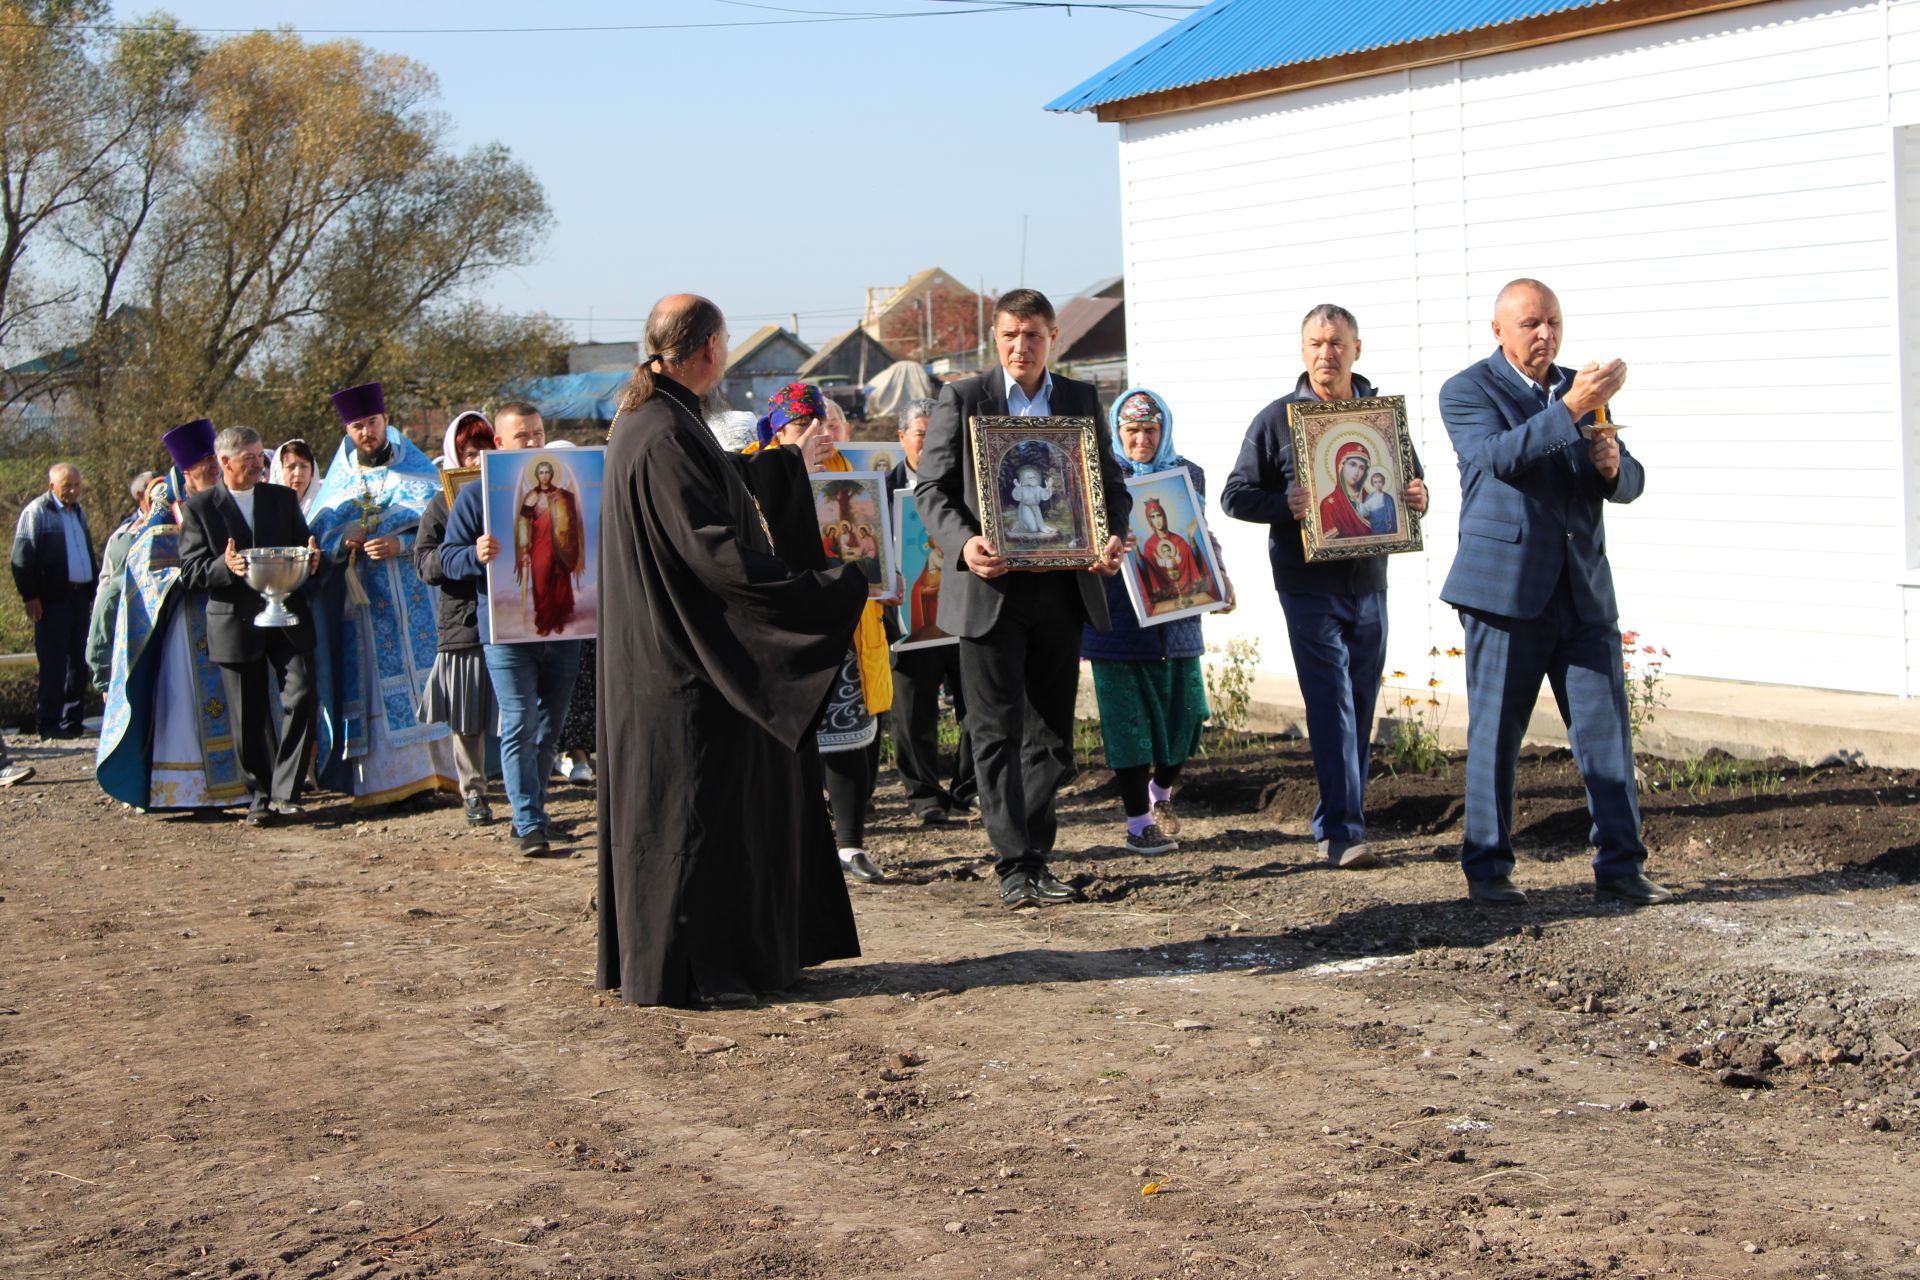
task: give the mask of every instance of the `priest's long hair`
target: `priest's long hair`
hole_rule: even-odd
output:
[[[696,295],[679,295],[656,304],[650,313],[645,330],[645,349],[619,405],[620,413],[636,409],[652,397],[656,387],[656,372],[665,367],[686,362],[725,327],[724,315],[713,301]]]

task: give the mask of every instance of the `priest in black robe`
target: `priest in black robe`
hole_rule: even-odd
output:
[[[846,884],[833,858],[820,859],[806,829],[820,810],[798,750],[812,730],[866,601],[866,582],[856,567],[794,573],[779,558],[752,496],[703,421],[699,402],[720,380],[728,353],[725,321],[711,301],[678,294],[658,302],[648,320],[646,353],[610,432],[601,517],[599,647],[599,987],[619,987],[627,1003],[735,1007],[791,985],[804,966],[859,954]]]

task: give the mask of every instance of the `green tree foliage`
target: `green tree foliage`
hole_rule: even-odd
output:
[[[550,371],[566,336],[551,320],[509,316],[478,305],[473,290],[495,270],[529,261],[552,223],[542,188],[529,169],[498,145],[453,151],[431,71],[348,40],[311,43],[284,29],[205,42],[163,14],[99,35],[105,0],[0,0],[0,104],[6,112],[0,166],[0,349],[17,362],[27,333],[46,346],[57,315],[78,358],[48,372],[61,381],[60,415],[85,423],[81,454],[111,477],[154,460],[160,432],[196,415],[257,426],[272,440],[299,433],[322,447],[337,437],[325,393],[354,381],[386,380],[393,414],[492,400],[512,378]]]

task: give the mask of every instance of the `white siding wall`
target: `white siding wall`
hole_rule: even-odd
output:
[[[1120,152],[1132,379],[1169,397],[1182,450],[1204,467],[1216,496],[1254,412],[1290,387],[1299,370],[1297,320],[1315,302],[1338,301],[1361,318],[1364,372],[1387,393],[1403,393],[1435,494],[1425,553],[1392,562],[1390,665],[1425,677],[1428,649],[1459,644],[1459,625],[1437,598],[1457,541],[1458,473],[1436,406],[1443,381],[1492,350],[1491,298],[1509,277],[1538,275],[1558,290],[1569,322],[1562,363],[1623,356],[1632,375],[1615,404],[1627,445],[1649,468],[1646,496],[1607,515],[1624,625],[1672,651],[1671,670],[1690,675],[1896,693],[1907,690],[1909,526],[1920,527],[1904,484],[1894,126],[1920,120],[1920,0],[1877,5],[1786,2],[1123,125]],[[1209,631],[1260,635],[1264,667],[1289,669],[1283,624],[1267,575],[1263,530],[1226,519],[1214,516],[1245,606]],[[1440,663],[1438,675],[1459,689],[1459,663]]]

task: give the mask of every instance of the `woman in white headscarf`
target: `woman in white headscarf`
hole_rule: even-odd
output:
[[[283,442],[275,451],[270,467],[269,482],[293,488],[299,499],[303,515],[309,512],[312,502],[319,490],[317,467],[314,451],[304,439],[295,438]]]

